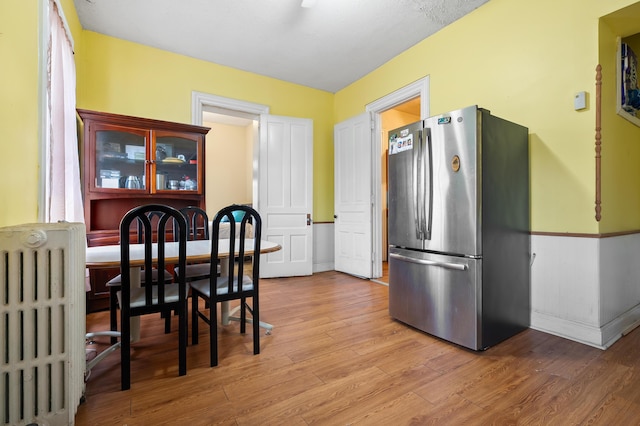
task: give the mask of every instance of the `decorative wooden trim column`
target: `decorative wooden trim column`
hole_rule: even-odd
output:
[[[596,167],[595,174],[596,172],[596,184],[595,215],[596,221],[601,221],[601,97],[602,75],[602,68],[599,63],[596,68],[596,94],[595,99],[596,131],[595,135]]]

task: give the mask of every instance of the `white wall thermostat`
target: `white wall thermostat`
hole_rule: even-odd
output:
[[[574,108],[577,112],[577,110],[581,110],[586,108],[586,93],[585,91],[581,91],[576,94],[574,98]]]

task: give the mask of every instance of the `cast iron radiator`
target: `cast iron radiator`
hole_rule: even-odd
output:
[[[84,394],[85,350],[85,225],[80,223],[39,223],[0,228],[0,425],[72,425],[79,404]]]

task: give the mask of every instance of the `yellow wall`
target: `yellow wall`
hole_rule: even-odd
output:
[[[40,140],[39,115],[40,102],[39,91],[39,53],[47,46],[40,46],[40,14],[45,12],[40,7],[48,3],[43,0],[2,0],[0,5],[0,151],[4,162],[0,168],[0,227],[29,222],[36,222],[38,218]],[[77,46],[80,33],[80,26],[73,4],[73,0],[61,0],[65,15]]]
[[[639,228],[638,219],[640,212],[640,143],[640,128],[617,114],[617,102],[616,98],[617,84],[616,50],[617,46],[617,37],[628,37],[636,53],[640,51],[639,36],[630,37],[630,33],[640,33],[640,2],[631,7],[626,8],[602,19],[599,26],[600,36],[599,53],[603,76],[602,95],[602,222],[601,230],[605,232]]]
[[[38,162],[39,158],[38,143],[38,36],[38,5],[36,1],[4,0],[0,4],[0,152],[2,152],[2,167],[0,167],[0,194],[3,200],[0,204],[0,226],[37,221],[38,188]]]
[[[271,114],[312,119],[314,124],[314,218],[316,222],[333,221],[333,159],[332,155],[333,137],[333,122],[332,118],[333,94],[245,72],[98,34],[86,30],[83,34],[84,47],[78,59],[78,107],[87,109],[187,123],[191,123],[191,100],[192,90],[266,105],[270,107]]]
[[[231,204],[247,204],[252,202],[252,156],[253,152],[252,125],[245,127],[206,122],[202,125],[211,128],[206,140],[206,208],[211,219],[221,208]]]
[[[495,114],[527,126],[530,133],[532,227],[533,231],[592,233],[601,232],[600,224],[595,220],[595,114],[593,108],[596,66],[598,62],[598,17],[633,2],[627,1],[608,2],[606,6],[595,0],[542,0],[533,2],[522,0],[493,0],[393,59],[365,77],[336,94],[335,101],[336,122],[361,113],[367,104],[426,75],[430,76],[430,112],[436,114],[473,104],[488,108]],[[635,212],[618,212],[626,218],[614,218],[604,231],[640,228],[640,216]],[[588,109],[574,112],[573,97],[579,91],[589,92]],[[603,218],[611,214],[614,196],[607,194],[610,205],[603,203]],[[635,150],[631,153],[639,161]]]
[[[599,18],[635,3],[629,0],[538,0],[493,0],[334,95],[81,30],[72,0],[61,0],[75,40],[78,85],[77,107],[174,121],[191,122],[190,102],[192,90],[269,105],[273,114],[311,118],[314,122],[314,221],[333,221],[333,124],[363,112],[366,104],[430,74],[432,115],[476,103],[496,114],[530,127],[532,225],[533,231],[595,233],[640,229],[639,148],[638,129],[614,113],[615,73],[611,58],[615,51],[610,43],[621,30],[609,21],[599,23]],[[0,226],[36,220],[37,216],[38,181],[38,5],[45,2],[15,0],[0,1],[0,54],[3,64],[0,68],[0,140],[4,158],[12,159],[0,169],[0,194],[7,201],[0,206]],[[594,94],[595,66],[603,62],[603,220],[599,223],[594,220],[595,181],[594,152],[595,127]],[[573,96],[580,91],[588,91],[588,109],[577,112],[573,110]]]

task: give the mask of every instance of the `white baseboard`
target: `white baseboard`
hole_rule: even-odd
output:
[[[333,270],[335,270],[333,261],[328,263],[314,263],[313,266],[313,273],[315,273]]]
[[[619,316],[602,327],[595,327],[590,325],[564,319],[542,313],[532,312],[531,321],[531,328],[601,349],[606,349],[612,345],[622,337],[640,324],[640,304]]]
[[[542,313],[532,312],[531,319],[531,324],[530,328],[578,342],[601,349],[607,349],[601,345],[602,338],[600,329],[589,325],[583,324]]]
[[[619,339],[628,333],[640,324],[640,304],[625,312],[602,327],[602,341],[605,348],[609,347]]]

